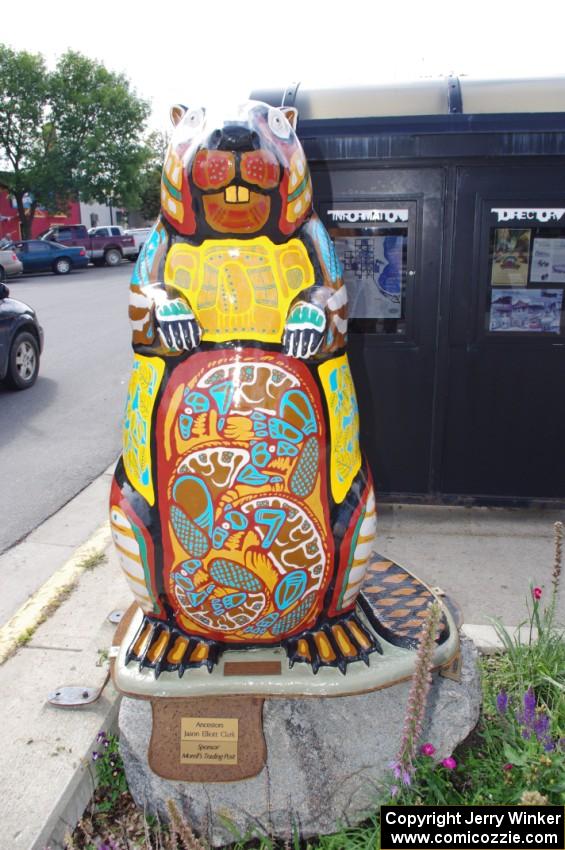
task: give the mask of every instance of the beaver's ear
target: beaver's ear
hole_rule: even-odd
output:
[[[296,108],[292,107],[280,107],[280,110],[285,116],[293,129],[296,130],[297,123],[298,117],[298,112]]]
[[[171,121],[174,126],[178,125],[187,111],[187,107],[181,104],[176,104],[171,107],[170,111],[170,115]]]

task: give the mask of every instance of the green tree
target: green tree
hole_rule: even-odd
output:
[[[138,189],[139,201],[139,210],[146,220],[154,220],[158,217],[160,210],[160,197],[161,175],[169,140],[168,135],[154,131],[147,138],[146,142],[148,153],[146,162],[139,175]]]
[[[23,238],[28,238],[37,205],[42,205],[50,211],[63,210],[70,199],[110,201],[115,205],[139,204],[139,174],[150,155],[142,136],[149,109],[148,104],[137,96],[124,76],[110,72],[100,63],[70,50],[62,56],[53,72],[48,72],[42,57],[0,45],[0,159],[2,163],[0,182],[16,200]],[[29,192],[33,201],[24,209],[24,196]]]

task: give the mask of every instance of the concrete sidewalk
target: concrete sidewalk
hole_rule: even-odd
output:
[[[108,470],[86,491],[24,541],[2,556],[0,566],[12,563],[11,579],[17,576],[17,566],[31,558],[45,577],[55,565],[60,568],[0,631],[0,644],[8,658],[0,668],[2,700],[0,735],[0,775],[4,784],[0,804],[0,850],[57,850],[67,828],[72,828],[92,792],[91,756],[99,730],[112,730],[116,721],[118,697],[109,684],[98,702],[81,709],[58,709],[47,703],[47,694],[64,685],[101,686],[106,672],[105,654],[110,647],[114,628],[105,618],[114,609],[126,609],[132,600],[110,545],[107,524],[92,534],[94,519],[105,515],[109,482]],[[479,641],[490,631],[489,617],[500,617],[508,627],[523,621],[530,581],[549,590],[553,562],[553,522],[564,519],[563,512],[495,509],[383,506],[380,511],[378,552],[408,567],[429,584],[441,587],[461,608],[467,632],[478,628]],[[103,550],[108,554],[107,562],[84,572],[84,554]],[[33,627],[53,601],[63,598],[62,604],[40,626]],[[62,546],[56,528],[69,534]],[[71,593],[64,590],[70,580],[77,583]],[[17,649],[22,634],[30,639]]]

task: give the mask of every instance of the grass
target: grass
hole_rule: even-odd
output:
[[[86,554],[78,563],[78,567],[85,571],[93,570],[94,569],[107,561],[107,554],[102,550]]]
[[[28,627],[19,634],[15,640],[13,650],[14,652],[28,644],[32,640],[37,629],[51,617],[71,594],[76,587],[78,582],[78,577],[70,581],[56,593],[52,599],[48,602],[42,610],[40,615],[32,626]],[[76,564],[81,571],[89,571],[94,569],[107,561],[107,554],[102,550],[88,553]],[[7,655],[4,661],[11,656]]]

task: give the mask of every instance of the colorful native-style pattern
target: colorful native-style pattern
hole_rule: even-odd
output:
[[[170,496],[160,503],[164,564],[163,582],[167,597],[177,601],[177,624],[190,633],[237,643],[272,643],[312,626],[322,611],[324,595],[332,577],[333,546],[327,501],[321,497],[326,488],[326,433],[318,387],[301,361],[244,349],[236,360],[224,353],[196,354],[179,367],[161,402],[156,425],[161,486]]]
[[[345,673],[348,665],[382,651],[378,635],[394,633],[394,614],[402,614],[400,641],[410,639],[427,597],[402,573],[380,566],[386,586],[379,598],[390,612],[381,631],[359,610],[358,598],[369,568],[377,573],[372,555],[376,528],[375,501],[369,472],[360,452],[357,400],[346,354],[347,297],[333,243],[312,208],[312,182],[304,153],[294,131],[297,111],[249,101],[230,114],[217,118],[202,109],[172,108],[174,131],[163,171],[160,218],[141,252],[132,279],[129,311],[135,355],[126,408],[122,459],[117,468],[111,496],[111,531],[128,581],[145,618],[126,656],[159,672],[205,665],[212,670],[222,650],[282,644],[291,662],[335,666]]]

